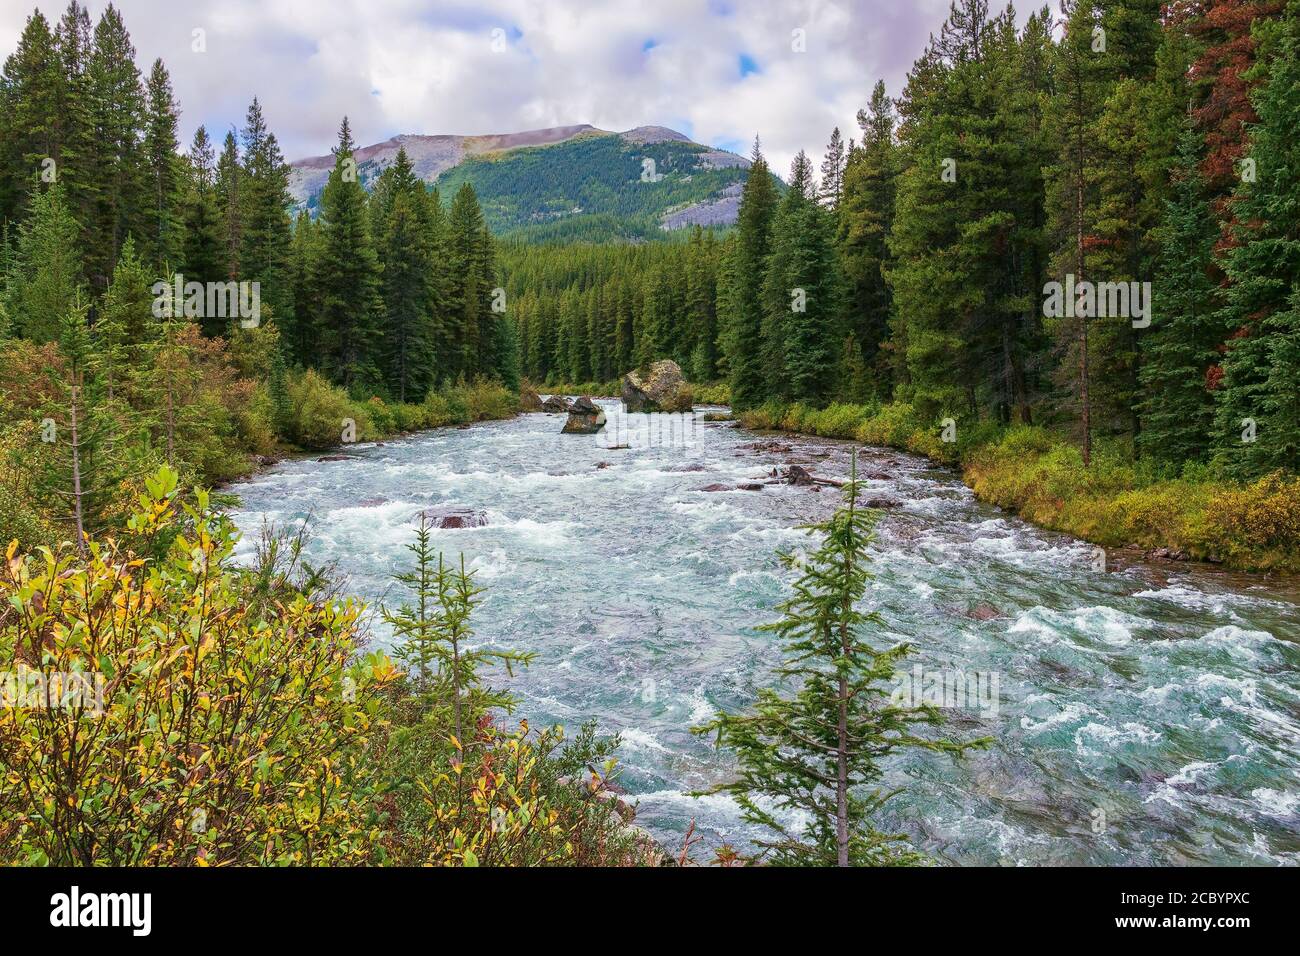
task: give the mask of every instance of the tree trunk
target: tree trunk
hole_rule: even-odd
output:
[[[842,673],[838,680],[838,706],[836,758],[837,762],[836,807],[837,866],[849,867],[848,788],[848,712],[849,690],[846,677]],[[841,614],[839,630],[842,656],[847,657],[850,652],[850,637],[846,616],[852,607],[846,607]],[[851,572],[853,560],[852,549],[846,549],[844,564],[847,572]],[[856,498],[849,502],[850,528],[855,508]],[[852,480],[856,480],[856,454],[851,465]]]
[[[83,492],[81,482],[80,442],[78,428],[78,402],[80,395],[80,383],[71,387],[70,396],[71,468],[72,474],[74,515],[76,532],[76,544],[79,552],[84,555],[86,551],[83,510]]]
[[[1089,467],[1091,450],[1088,351],[1088,316],[1080,316],[1080,386],[1082,441],[1082,457],[1084,466]],[[1081,125],[1078,134],[1078,166],[1076,170],[1076,250],[1075,277],[1076,289],[1084,280],[1084,153],[1082,137],[1083,133]]]

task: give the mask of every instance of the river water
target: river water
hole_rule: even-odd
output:
[[[911,641],[924,688],[961,673],[970,694],[949,712],[951,734],[995,737],[994,746],[958,761],[930,754],[902,756],[887,767],[887,784],[904,788],[884,821],[941,862],[956,864],[1260,864],[1300,862],[1300,597],[1294,582],[1225,573],[1203,566],[1101,563],[1093,546],[1031,526],[974,499],[955,474],[894,450],[867,448],[860,456],[869,496],[891,501],[879,524],[869,602],[888,623],[880,642]],[[435,531],[436,545],[453,557],[461,552],[487,592],[475,619],[477,642],[537,652],[536,663],[507,684],[519,695],[521,717],[573,727],[590,718],[621,737],[622,781],[638,804],[638,821],[671,849],[693,819],[707,845],[746,845],[754,835],[728,798],[689,796],[728,774],[728,757],[688,731],[718,710],[744,708],[780,660],[774,638],[754,628],[771,619],[792,578],[774,553],[809,543],[797,524],[827,515],[839,494],[776,484],[757,491],[702,491],[709,484],[737,485],[793,461],[829,478],[848,474],[848,443],[756,434],[693,416],[625,415],[617,401],[604,401],[611,424],[598,436],[560,435],[563,416],[537,414],[347,449],[350,461],[286,461],[235,487],[244,556],[263,521],[313,520],[310,560],[336,562],[352,591],[372,600],[401,601],[389,578],[406,564],[414,516],[434,504],[484,510],[487,526]],[[772,439],[792,450],[743,447]]]

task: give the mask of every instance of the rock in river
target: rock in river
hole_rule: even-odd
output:
[[[443,529],[454,529],[482,527],[488,524],[486,512],[465,507],[455,506],[439,506],[424,510],[422,514],[428,519],[432,527]]]
[[[541,410],[550,413],[567,413],[570,408],[570,403],[562,395],[550,395],[541,404]]]
[[[652,364],[644,376],[639,370],[630,371],[623,377],[621,397],[628,412],[636,413],[669,412],[691,412],[693,407],[693,399],[689,388],[685,383],[680,367],[672,360],[661,360]]]
[[[545,410],[543,403],[537,392],[527,383],[523,383],[520,387],[520,399],[519,408],[521,412],[537,412]]]
[[[574,434],[594,434],[604,427],[606,420],[605,412],[587,396],[582,396],[576,400],[569,409],[569,416],[563,428],[561,433]]]

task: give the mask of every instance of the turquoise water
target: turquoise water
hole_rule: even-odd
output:
[[[896,501],[880,522],[870,602],[889,623],[881,641],[909,640],[926,674],[977,671],[997,678],[997,696],[950,711],[955,734],[995,737],[993,748],[958,762],[930,755],[901,758],[888,767],[888,782],[905,788],[887,821],[940,861],[958,864],[1267,864],[1300,862],[1300,593],[1290,584],[1186,564],[1100,569],[1091,545],[1034,528],[975,500],[953,473],[889,449],[863,449],[868,495]],[[748,481],[793,460],[826,477],[846,475],[848,444],[777,436],[790,452],[741,448],[764,437],[691,418],[622,414],[619,402],[605,402],[611,425],[599,436],[560,435],[563,416],[538,414],[348,449],[353,461],[289,461],[237,486],[246,555],[262,522],[313,519],[312,561],[335,561],[353,591],[373,600],[399,601],[389,577],[406,562],[414,515],[435,503],[486,510],[487,526],[434,532],[439,548],[465,557],[488,592],[476,617],[477,641],[538,652],[535,664],[510,683],[530,721],[576,725],[589,717],[622,736],[623,782],[638,802],[638,822],[674,848],[693,819],[708,843],[746,844],[754,835],[728,798],[688,796],[729,773],[727,758],[687,731],[719,710],[744,707],[780,659],[771,636],[755,631],[785,594],[792,575],[778,565],[774,551],[807,543],[796,524],[823,516],[839,502],[835,491],[771,485],[760,491],[703,492],[702,486]]]

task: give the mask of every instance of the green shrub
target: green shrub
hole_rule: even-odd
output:
[[[1204,527],[1221,557],[1235,564],[1248,564],[1256,567],[1300,570],[1300,477],[1274,473],[1245,486],[1222,489],[1212,494],[1205,508]]]
[[[731,398],[729,385],[725,381],[711,384],[692,384],[691,388],[694,393],[696,403],[706,405],[714,405],[729,406]]]
[[[342,389],[332,385],[314,370],[310,370],[291,378],[287,384],[289,403],[289,419],[286,423],[286,430],[290,439],[302,447],[310,449],[329,449],[341,443],[345,420],[351,420],[355,425],[357,441],[371,440],[376,437],[375,429],[364,405],[351,401]]]
[[[906,447],[906,441],[923,426],[911,404],[893,403],[881,407],[878,413],[863,423],[856,435],[857,440],[871,445],[901,447]]]

